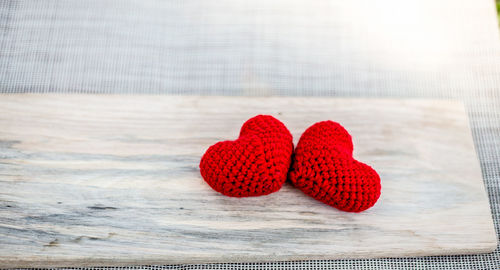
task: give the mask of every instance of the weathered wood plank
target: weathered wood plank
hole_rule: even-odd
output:
[[[0,266],[5,267],[64,266],[233,262],[410,256],[478,253],[493,251],[497,244],[489,206],[464,109],[459,103],[433,100],[401,100],[258,97],[200,97],[109,95],[18,95],[0,95]],[[241,199],[225,197],[211,190],[199,176],[198,162],[206,148],[217,141],[236,138],[241,124],[255,114],[272,114],[284,122],[292,132],[296,143],[304,130],[314,122],[329,119],[342,123],[354,137],[356,157],[374,167],[382,177],[382,195],[375,207],[359,214],[341,212],[307,197],[288,183],[279,192],[263,197]]]

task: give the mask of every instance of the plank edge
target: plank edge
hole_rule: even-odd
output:
[[[0,269],[25,268],[43,268],[76,267],[107,267],[134,266],[161,265],[209,264],[240,263],[256,263],[279,262],[294,262],[316,260],[333,260],[358,259],[404,258],[440,256],[467,255],[471,255],[486,254],[494,252],[498,246],[498,239],[489,243],[486,247],[471,249],[459,249],[445,254],[440,250],[436,250],[432,252],[427,252],[425,256],[419,256],[409,252],[395,257],[388,254],[384,255],[376,256],[364,254],[359,254],[356,256],[349,255],[331,256],[305,255],[297,255],[270,257],[262,256],[240,257],[236,256],[216,258],[205,258],[195,259],[188,261],[182,261],[174,259],[159,259],[154,257],[131,260],[123,260],[119,262],[112,258],[109,259],[83,258],[64,260],[40,261],[42,260],[21,260],[0,258]]]

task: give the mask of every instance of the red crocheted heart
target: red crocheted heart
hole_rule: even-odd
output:
[[[278,120],[271,116],[259,115],[245,122],[241,129],[239,138],[234,141],[223,141],[210,146],[200,161],[200,172],[206,182],[215,190],[227,196],[240,197],[265,195],[279,190],[286,180],[293,150],[292,136],[286,127]]]
[[[331,121],[317,122],[305,131],[301,137],[295,151],[290,177],[294,185],[310,196],[322,202],[344,211],[355,212],[363,211],[374,205],[379,197],[381,188],[379,175],[369,166],[354,159],[352,155],[353,149],[352,139],[350,135],[340,124]]]

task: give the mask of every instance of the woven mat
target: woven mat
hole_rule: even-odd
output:
[[[332,1],[280,0],[221,0],[217,1],[187,0],[156,1],[152,0],[38,1],[20,1],[2,0],[0,4],[0,92],[135,93],[226,95],[279,95],[373,97],[448,98],[463,100],[466,104],[491,204],[496,230],[500,230],[500,44],[493,0],[430,0]],[[311,261],[299,262],[98,268],[93,269],[383,269],[417,268],[434,269],[500,269],[500,252],[490,254],[467,256],[450,256],[364,260]]]

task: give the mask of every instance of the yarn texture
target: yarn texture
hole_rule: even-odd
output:
[[[290,175],[291,182],[298,188],[310,196],[337,209],[350,212],[361,212],[373,206],[379,198],[381,190],[380,178],[376,171],[369,166],[354,159],[352,155],[353,151],[353,145],[351,135],[338,123],[331,121],[323,121],[315,124],[308,128],[302,135],[296,148]]]
[[[219,142],[209,147],[203,156],[200,163],[200,171],[203,178],[213,189],[225,195],[235,197],[241,197],[265,195],[279,190],[286,181],[293,151],[293,141],[291,133],[278,119],[268,115],[258,115],[246,121],[241,128],[239,138],[233,141],[225,141]]]

